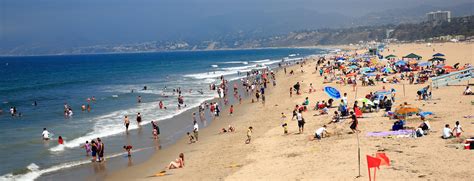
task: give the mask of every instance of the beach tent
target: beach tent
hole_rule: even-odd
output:
[[[413,53],[411,53],[407,55],[402,58],[410,58],[417,59],[418,60],[422,58],[422,57]]]
[[[444,62],[445,60],[445,58],[437,57],[435,57],[428,60],[429,61],[433,62],[434,61],[440,61]]]
[[[397,56],[392,54],[387,56],[384,58],[389,59],[396,58]]]
[[[432,56],[434,57],[441,57],[446,55],[439,53],[437,53]]]

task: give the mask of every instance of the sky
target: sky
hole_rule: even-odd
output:
[[[0,49],[8,49],[30,47],[74,47],[101,44],[126,43],[165,40],[196,40],[211,39],[231,32],[248,31],[257,31],[261,33],[279,33],[306,28],[336,27],[345,19],[362,16],[368,13],[400,8],[407,8],[425,5],[430,5],[442,7],[471,2],[472,0],[313,0],[0,0]]]

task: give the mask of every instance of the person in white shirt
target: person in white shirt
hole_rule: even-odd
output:
[[[51,138],[49,136],[50,134],[45,127],[44,129],[43,127],[42,137],[43,135],[43,140],[48,140]]]
[[[451,129],[450,128],[449,124],[446,124],[444,129],[443,127],[443,133],[442,137],[443,139],[447,139],[452,138],[453,134]]]
[[[347,99],[347,93],[344,93],[344,97],[343,95],[342,100],[345,106],[346,105],[348,104]]]
[[[194,127],[193,131],[194,135],[194,139],[195,139],[197,143],[198,140],[198,135],[199,127],[196,120],[195,122],[194,120]]]
[[[326,125],[322,125],[324,126],[320,128],[315,131],[315,135],[314,138],[319,140],[324,137],[325,134],[328,134],[326,127]]]

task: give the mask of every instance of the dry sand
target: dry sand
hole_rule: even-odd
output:
[[[308,62],[304,67],[305,73],[299,73],[300,67],[291,67],[298,72],[294,76],[284,75],[282,70],[277,73],[277,86],[266,92],[267,101],[265,105],[245,100],[242,105],[236,105],[234,116],[227,116],[228,109],[207,128],[200,130],[200,141],[189,145],[186,138],[181,139],[177,144],[159,151],[145,163],[137,165],[109,174],[107,180],[301,180],[368,180],[367,165],[365,155],[373,155],[379,150],[383,150],[391,160],[391,166],[383,166],[377,172],[377,179],[386,180],[471,180],[474,173],[473,151],[457,149],[459,139],[444,140],[440,138],[444,124],[454,125],[454,121],[460,121],[464,131],[462,138],[474,136],[474,119],[462,118],[466,115],[474,115],[472,102],[474,96],[462,96],[463,86],[450,86],[433,90],[433,101],[416,101],[416,91],[425,85],[405,85],[405,96],[401,84],[379,84],[375,86],[363,87],[359,86],[357,90],[357,99],[372,91],[380,90],[383,86],[396,89],[397,93],[395,105],[405,102],[418,106],[424,110],[434,112],[436,116],[428,117],[433,131],[427,136],[419,138],[398,138],[366,137],[366,132],[381,131],[388,131],[394,121],[382,116],[382,112],[364,114],[364,118],[359,119],[361,163],[361,178],[354,178],[358,175],[357,144],[357,134],[349,134],[349,118],[341,123],[328,125],[328,131],[332,133],[330,137],[317,141],[309,141],[315,130],[330,121],[332,114],[321,116],[313,116],[317,111],[303,112],[306,122],[304,134],[296,134],[298,130],[296,121],[291,120],[292,108],[297,104],[301,104],[305,97],[309,97],[312,105],[317,101],[325,100],[329,98],[321,89],[326,85],[334,86],[342,92],[348,92],[349,106],[354,102],[356,95],[351,86],[344,86],[332,83],[323,85],[321,77],[314,73],[315,62]],[[460,63],[474,63],[473,53],[474,44],[452,43],[443,43],[428,47],[424,44],[400,44],[390,45],[390,52],[384,52],[383,55],[394,54],[400,57],[412,52],[423,56],[424,61],[437,52],[445,53],[448,64]],[[164,169],[166,165],[177,157],[180,152],[185,153],[185,168],[166,171],[171,175],[159,177],[148,177]],[[290,98],[288,90],[297,81],[302,82],[302,89],[307,92]],[[284,136],[280,116],[281,111],[286,114],[290,134]],[[253,141],[249,144],[244,144],[247,126],[254,126]],[[225,127],[230,124],[236,127],[237,133],[218,134],[220,128]],[[407,126],[415,127],[420,124],[420,120],[414,117],[407,120]],[[314,93],[307,93],[310,82],[318,90]]]

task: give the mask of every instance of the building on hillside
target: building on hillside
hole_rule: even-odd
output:
[[[426,14],[428,22],[433,22],[437,23],[446,22],[450,22],[451,20],[451,12],[449,11],[437,11],[435,12],[430,12]]]

